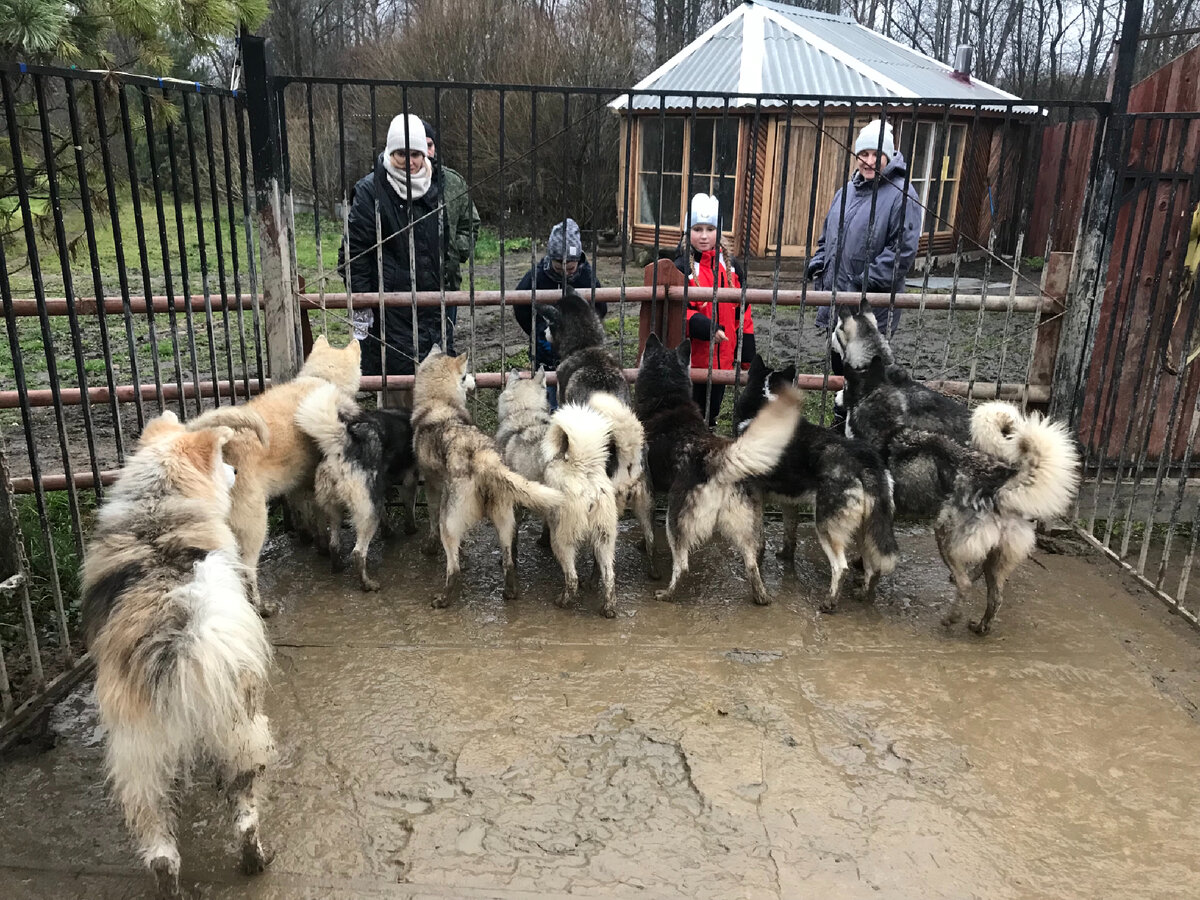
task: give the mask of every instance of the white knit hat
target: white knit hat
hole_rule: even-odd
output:
[[[854,152],[856,156],[860,153],[869,150],[876,150],[891,159],[896,155],[892,126],[887,123],[883,123],[883,139],[880,141],[880,120],[876,119],[869,122],[860,130],[854,145]]]
[[[720,216],[719,201],[716,196],[703,193],[697,193],[691,198],[690,223],[692,227],[703,224],[710,225],[720,230]]]
[[[391,154],[397,151],[417,151],[423,154],[428,153],[428,148],[425,129],[421,119],[417,115],[410,114],[394,116],[389,127],[385,149],[385,157],[390,158]],[[407,145],[405,130],[407,121]]]

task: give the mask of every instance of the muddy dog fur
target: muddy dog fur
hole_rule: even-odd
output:
[[[794,560],[799,504],[813,503],[817,536],[831,568],[829,592],[820,605],[822,612],[836,609],[848,566],[846,550],[857,547],[864,564],[864,598],[872,603],[879,577],[890,573],[896,565],[898,550],[893,530],[891,480],[879,455],[866,443],[845,437],[801,418],[778,464],[756,483],[782,508],[784,519],[784,543],[777,555],[785,560]],[[746,387],[735,404],[733,420],[740,435],[763,408],[770,404],[783,388],[795,384],[795,365],[778,372],[770,369],[758,354],[751,364]]]
[[[301,401],[295,416],[297,425],[318,444],[322,457],[314,473],[315,500],[324,517],[317,536],[318,547],[329,553],[333,572],[343,570],[340,535],[343,518],[349,513],[356,537],[351,559],[364,591],[377,591],[381,585],[367,573],[367,556],[370,543],[380,528],[388,529],[386,501],[393,486],[399,486],[405,533],[416,533],[415,510],[417,471],[409,412],[395,409],[364,409],[331,384],[316,389]]]
[[[561,359],[556,371],[559,403],[588,403],[594,394],[601,393],[613,396],[630,408],[630,390],[620,363],[614,354],[604,346],[606,337],[602,323],[593,306],[571,289],[556,305],[538,304],[538,311],[547,323],[547,335]],[[639,468],[643,475],[635,480],[627,477],[616,487],[619,515],[631,507],[642,529],[642,545],[646,553],[648,577],[656,581],[660,576],[655,559],[655,538],[653,524],[653,493],[644,460]],[[628,423],[633,417],[625,417],[611,410],[608,417],[613,427],[614,439],[623,446],[628,458],[630,443],[637,435]]]
[[[474,388],[474,378],[468,370],[467,357],[448,357],[436,344],[417,368],[414,386],[412,423],[418,467],[424,477],[430,513],[430,532],[422,550],[435,555],[439,541],[446,556],[446,578],[444,590],[434,597],[432,605],[439,609],[456,600],[461,591],[460,551],[462,539],[473,526],[486,517],[494,524],[499,538],[504,574],[503,596],[510,601],[518,596],[516,565],[512,550],[516,526],[514,507],[519,504],[546,516],[563,501],[561,492],[518,475],[505,465],[493,439],[475,426],[466,407],[467,391]]]
[[[359,343],[352,339],[344,349],[332,348],[323,335],[317,337],[309,356],[295,379],[271,387],[244,405],[211,409],[187,424],[190,429],[204,429],[223,424],[240,432],[225,448],[225,457],[240,473],[232,492],[230,524],[238,539],[252,601],[264,616],[276,611],[277,603],[260,598],[256,572],[258,559],[267,533],[267,501],[287,495],[290,505],[311,512],[314,471],[321,457],[315,442],[296,425],[295,412],[301,401],[315,389],[330,383],[350,397],[357,391],[361,376],[361,354]],[[264,421],[267,431],[259,433]]]
[[[543,438],[542,450],[545,461],[544,478],[546,484],[559,490],[564,500],[548,513],[552,549],[564,574],[564,590],[556,602],[562,608],[572,603],[578,592],[576,558],[580,547],[590,547],[602,589],[602,614],[609,619],[616,616],[614,563],[618,513],[610,462],[614,457],[610,450],[612,444],[611,423],[602,413],[588,405],[570,403],[559,406]]]
[[[105,734],[108,779],[144,863],[155,877],[159,897],[179,897],[180,855],[176,839],[176,787],[200,758],[216,762],[232,806],[235,837],[246,873],[261,872],[269,860],[260,841],[256,783],[274,753],[267,717],[260,710],[272,654],[262,621],[250,602],[236,537],[230,526],[231,490],[237,477],[222,453],[237,437],[228,427],[188,430],[170,411],[147,425],[137,447],[101,507],[83,566],[83,630],[96,667],[95,693]]]
[[[660,600],[673,600],[681,576],[688,571],[690,552],[718,532],[727,538],[743,560],[754,603],[766,606],[770,601],[758,567],[763,544],[762,495],[754,480],[769,473],[778,464],[802,415],[802,397],[797,389],[783,387],[777,401],[767,404],[737,441],[710,432],[693,398],[689,371],[691,343],[685,339],[674,351],[666,348],[654,333],[647,340],[637,378],[635,409],[647,435],[649,469],[654,489],[667,492],[667,536],[672,558],[672,574],[668,587],[655,593]]]

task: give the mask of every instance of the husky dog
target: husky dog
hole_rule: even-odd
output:
[[[605,334],[603,326],[593,307],[574,291],[570,289],[556,305],[538,305],[538,312],[546,320],[548,337],[561,359],[557,369],[559,403],[589,403],[594,394],[603,393],[614,397],[629,408],[630,391],[620,364],[612,352],[605,348]],[[644,474],[637,480],[630,480],[627,469],[625,487],[617,486],[619,512],[632,507],[642,529],[648,564],[648,576],[652,579],[659,578],[654,552],[652,493],[648,472],[643,461],[637,468]],[[641,442],[640,428],[634,429],[635,416],[622,413],[610,405],[607,416],[613,428],[614,441],[624,448],[625,458],[631,462],[634,442]]]
[[[531,379],[522,379],[518,370],[512,369],[506,379],[506,385],[499,398],[497,411],[498,423],[495,439],[505,464],[522,476],[532,481],[544,481],[545,459],[543,455],[542,440],[550,426],[551,416],[545,385],[546,378],[544,368],[540,367]],[[539,544],[547,548],[551,545],[548,525],[544,521]],[[517,556],[517,537],[514,531],[513,554]],[[517,511],[518,525],[522,515]]]
[[[506,378],[506,385],[499,397],[497,412],[498,422],[495,440],[506,465],[529,480],[542,481],[545,467],[545,460],[542,453],[542,441],[550,426],[551,418],[545,385],[546,375],[544,368],[540,367],[531,379],[522,379],[519,370],[511,370]]]
[[[558,401],[584,403],[595,390],[610,393],[627,402],[630,397],[629,388],[618,360],[605,347],[605,330],[592,305],[579,296],[574,290],[569,290],[556,305],[537,304],[537,312],[546,320],[548,337],[561,360],[557,368]]]
[[[202,429],[222,425],[243,431],[225,447],[225,457],[240,473],[231,493],[230,526],[237,537],[253,604],[265,616],[276,611],[276,603],[263,601],[259,594],[256,573],[258,558],[267,533],[267,501],[287,494],[302,507],[311,500],[314,471],[321,456],[314,441],[297,426],[294,414],[303,397],[325,384],[332,384],[348,396],[357,391],[361,375],[359,342],[352,339],[344,349],[332,348],[324,336],[319,336],[296,378],[268,389],[245,405],[213,409],[190,421],[189,429]]]
[[[770,472],[778,464],[801,416],[801,397],[794,388],[783,387],[778,400],[767,405],[736,441],[710,433],[693,398],[689,372],[691,344],[685,339],[674,351],[667,349],[654,333],[647,340],[637,379],[635,409],[646,430],[650,473],[655,489],[668,491],[667,534],[672,556],[672,575],[669,585],[655,594],[661,600],[672,600],[681,575],[688,571],[689,552],[719,530],[743,558],[754,602],[763,606],[771,602],[760,575],[758,559],[762,542],[762,499],[753,480]]]
[[[914,428],[946,434],[964,446],[970,440],[970,414],[965,404],[930,389],[913,379],[907,369],[896,364],[889,344],[879,330],[869,304],[864,301],[856,313],[844,306],[838,306],[838,322],[834,330],[833,345],[846,364],[845,387],[842,392],[842,404],[847,412],[846,433],[876,446],[886,441],[888,434],[902,428]]]
[[[589,406],[567,403],[556,411],[544,436],[542,448],[545,462],[544,479],[546,484],[562,492],[563,501],[549,512],[551,546],[564,574],[564,589],[556,604],[563,608],[573,600],[578,590],[575,560],[579,548],[587,544],[591,547],[603,589],[602,615],[609,618],[616,616],[614,566],[618,512],[613,480],[610,475],[611,424],[605,415]]]
[[[794,559],[799,502],[813,502],[818,539],[831,567],[829,594],[821,604],[822,611],[831,611],[837,607],[842,579],[848,567],[846,547],[859,546],[864,565],[866,600],[873,601],[878,578],[894,569],[898,551],[892,527],[891,480],[878,454],[866,443],[841,436],[801,418],[778,464],[757,482],[783,508],[785,527],[784,545],[777,555],[787,560]],[[756,356],[750,368],[745,391],[741,393],[734,408],[734,420],[740,433],[748,427],[756,415],[784,389],[794,383],[796,374],[794,365],[778,373],[768,368],[761,356]]]
[[[331,384],[326,384],[309,393],[298,405],[294,418],[298,427],[316,442],[322,457],[314,473],[315,500],[325,519],[317,542],[329,550],[333,572],[341,571],[340,534],[344,514],[350,513],[356,536],[352,559],[363,590],[376,591],[381,585],[367,574],[367,554],[370,543],[381,524],[387,526],[386,500],[392,485],[400,485],[406,534],[416,533],[415,506],[417,474],[409,412],[395,409],[362,410],[352,398]]]
[[[973,581],[982,573],[987,583],[987,605],[983,616],[969,625],[977,634],[986,635],[1003,600],[1003,588],[1009,576],[1030,553],[1035,543],[1034,520],[1066,514],[1078,489],[1080,461],[1076,447],[1064,424],[1045,420],[1038,414],[1024,416],[1014,405],[996,400],[977,407],[971,419],[971,447],[964,447],[944,434],[920,431],[902,431],[893,438],[889,452],[894,465],[901,469],[917,458],[925,466],[932,464],[944,489],[934,528],[939,548],[956,588],[956,595],[942,619],[944,626],[956,623],[961,615],[961,606]]]
[[[246,873],[261,872],[268,862],[260,841],[255,782],[270,760],[273,749],[266,716],[260,711],[260,694],[265,686],[272,652],[261,619],[248,600],[236,538],[229,522],[235,473],[222,454],[237,438],[229,427],[188,430],[169,411],[146,426],[139,444],[101,508],[83,567],[83,629],[96,666],[96,695],[107,738],[107,773],[142,858],[156,878],[159,897],[179,897],[180,856],[176,841],[174,784],[202,756],[217,762],[232,804],[235,833]]]
[[[466,392],[474,387],[474,379],[467,369],[467,357],[448,357],[436,344],[417,368],[414,386],[412,423],[417,464],[425,478],[430,514],[430,532],[424,548],[426,553],[436,553],[439,537],[446,556],[446,581],[444,591],[433,598],[434,607],[446,607],[461,591],[459,552],[463,536],[484,517],[491,520],[498,533],[505,579],[504,599],[516,599],[518,592],[512,548],[516,525],[514,507],[518,503],[545,516],[564,502],[561,492],[528,479],[512,471],[504,463],[492,440],[473,424],[466,406]]]

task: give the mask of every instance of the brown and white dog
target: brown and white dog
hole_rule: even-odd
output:
[[[230,525],[238,540],[252,602],[264,616],[276,612],[276,603],[260,599],[257,582],[257,562],[267,534],[267,502],[285,495],[301,510],[315,510],[312,494],[315,469],[321,457],[316,443],[296,425],[295,414],[302,400],[314,390],[330,383],[351,398],[357,390],[361,376],[361,353],[358,341],[352,339],[345,348],[332,348],[324,336],[319,336],[296,378],[268,389],[245,405],[211,409],[189,423],[189,429],[204,429],[224,425],[239,431],[225,449],[225,456],[239,473],[231,495]]]
[[[144,861],[156,877],[159,897],[178,897],[180,864],[173,798],[176,783],[200,756],[217,762],[228,791],[244,871],[261,872],[267,861],[260,840],[255,784],[273,754],[268,722],[259,705],[272,655],[262,621],[249,602],[237,541],[228,521],[236,475],[222,453],[236,437],[230,428],[188,430],[169,412],[150,423],[100,511],[83,569],[83,621],[86,638],[97,667],[96,693],[102,722],[107,731],[107,768],[111,785]]]

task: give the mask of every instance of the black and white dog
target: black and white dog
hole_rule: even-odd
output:
[[[865,598],[873,601],[878,578],[894,570],[898,552],[892,526],[892,485],[879,454],[865,442],[852,439],[800,419],[778,464],[757,481],[763,490],[782,507],[785,526],[783,546],[778,555],[786,560],[794,559],[799,503],[813,502],[818,539],[831,567],[829,594],[821,603],[822,611],[831,611],[837,607],[843,577],[848,567],[846,550],[857,547],[861,553],[866,577]],[[797,378],[794,365],[777,372],[769,368],[760,356],[756,356],[750,368],[746,388],[735,403],[734,420],[740,435],[757,414]]]
[[[344,514],[349,513],[357,535],[352,558],[364,590],[379,590],[379,583],[367,574],[367,550],[380,525],[387,526],[385,502],[393,485],[401,487],[405,534],[415,534],[415,505],[417,470],[409,412],[389,409],[362,409],[351,399],[329,386],[312,391],[299,405],[295,414],[296,425],[317,443],[322,458],[315,471],[314,486],[317,505],[325,515],[325,529],[319,544],[328,548],[334,572],[341,570],[340,531]]]
[[[802,415],[800,391],[784,387],[776,400],[765,406],[736,441],[711,433],[693,397],[690,376],[690,342],[686,340],[674,350],[667,349],[653,333],[646,343],[637,378],[635,409],[644,426],[649,450],[649,465],[654,489],[668,493],[667,534],[672,556],[672,575],[668,587],[656,593],[659,599],[672,600],[680,578],[689,569],[689,553],[718,531],[727,538],[743,560],[754,603],[765,605],[770,601],[758,567],[762,543],[762,493],[755,480],[772,471],[780,460]]]
[[[964,404],[939,394],[913,380],[905,368],[893,364],[891,351],[865,306],[854,314],[840,312],[834,342],[846,363],[847,431],[869,443],[881,455],[895,482],[894,497],[897,514],[933,519],[939,550],[955,584],[957,594],[941,620],[947,626],[959,621],[962,604],[973,582],[982,574],[987,583],[987,606],[983,616],[970,627],[980,635],[987,634],[1003,598],[1003,588],[1010,575],[1034,548],[1034,521],[1066,514],[1078,489],[1080,461],[1076,444],[1063,424],[1044,420],[1039,414],[1025,415],[1013,404],[993,400],[970,412]]]

